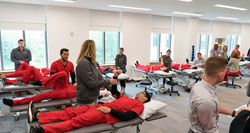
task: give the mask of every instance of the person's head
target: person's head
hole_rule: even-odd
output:
[[[205,75],[206,77],[210,77],[216,79],[216,83],[219,83],[223,81],[225,75],[226,67],[228,63],[226,59],[222,57],[217,56],[213,56],[213,57],[208,58],[206,62],[205,63]]]
[[[146,103],[150,101],[152,96],[152,94],[151,94],[146,91],[142,92],[140,92],[136,94],[135,99],[136,99],[142,102],[142,103]]]
[[[233,58],[238,59],[239,56],[237,52],[234,51],[232,52],[230,57]]]
[[[92,63],[96,63],[96,49],[95,42],[92,40],[88,40],[84,41],[81,47],[79,55],[77,61],[77,65],[81,59],[85,57],[90,58],[92,62]]]
[[[65,61],[67,61],[69,57],[69,50],[66,48],[62,48],[60,51],[60,55],[62,60]]]
[[[18,42],[19,48],[23,48],[24,47],[24,43],[23,39],[19,39]]]
[[[202,54],[201,53],[197,53],[197,57],[200,61],[202,58]]]
[[[218,48],[218,44],[215,44],[214,47],[215,50],[219,49]]]
[[[240,46],[238,43],[235,47],[236,51],[237,50],[241,47]]]
[[[171,50],[167,50],[166,55],[167,57],[171,55]]]
[[[228,48],[227,45],[224,45],[223,47],[223,51],[226,52],[227,52]]]
[[[123,54],[124,50],[124,48],[120,48],[119,53],[121,56]]]

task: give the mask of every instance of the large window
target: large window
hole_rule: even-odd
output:
[[[171,34],[159,33],[151,33],[151,42],[150,59],[152,61],[159,61],[160,56],[160,52],[163,52],[161,53],[165,54],[167,50],[171,49]]]
[[[90,31],[89,34],[89,38],[95,41],[96,47],[96,58],[98,63],[103,64],[114,64],[115,62],[115,58],[118,53],[119,53],[120,41],[120,33],[118,32],[110,32],[94,31]]]
[[[208,53],[209,39],[209,35],[198,35],[198,45],[197,52],[202,54],[203,55],[207,55],[208,57]]]
[[[228,35],[227,40],[228,51],[228,55],[230,56],[232,51],[235,49],[236,44],[240,43],[239,42],[239,36],[237,35]]]
[[[14,68],[14,63],[11,61],[10,56],[12,49],[18,47],[18,41],[19,39],[23,39],[25,44],[25,47],[29,49],[30,49],[32,56],[32,60],[29,64],[39,68],[43,67],[47,67],[47,54],[45,38],[45,32],[43,31],[32,31],[12,30],[1,30],[1,39],[0,43],[1,49],[1,55],[2,69],[5,70],[13,70]]]

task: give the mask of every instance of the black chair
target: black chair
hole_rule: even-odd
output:
[[[228,75],[229,78],[230,76],[232,80],[232,84],[226,84],[226,87],[230,87],[231,85],[235,90],[236,88],[237,87],[241,88],[241,86],[234,83],[234,79],[235,81],[236,77],[239,77],[239,75]]]
[[[140,83],[140,85],[144,86],[145,90],[146,92],[147,90],[147,85],[150,89],[150,85],[152,85],[152,82],[149,80],[141,80]]]
[[[174,86],[179,84],[177,83],[179,82],[167,81],[167,84],[171,86],[171,88],[166,91],[169,92],[169,95],[172,96],[172,93],[177,94],[179,96],[180,96],[179,92],[175,90],[174,91]]]

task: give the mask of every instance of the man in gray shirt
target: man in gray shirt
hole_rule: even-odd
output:
[[[194,66],[192,66],[193,70],[195,68],[204,68],[205,62],[205,60],[203,58],[201,53],[197,53],[197,58],[194,62]]]
[[[17,70],[20,65],[21,64],[25,61],[26,62],[29,64],[29,61],[33,60],[32,59],[31,53],[29,49],[25,48],[24,47],[24,42],[21,38],[19,41],[18,39],[18,45],[19,45],[18,47],[13,49],[11,53],[11,61],[14,62],[15,66],[15,70]]]
[[[189,133],[218,133],[218,128],[217,124],[219,119],[219,113],[220,113],[233,116],[233,117],[237,116],[239,112],[240,112],[247,109],[241,109],[237,111],[227,108],[222,105],[218,104],[218,99],[216,93],[216,85],[221,82],[223,81],[225,74],[227,64],[227,60],[222,57],[216,56],[212,57],[211,57],[206,61],[205,66],[205,76],[203,80],[194,85],[191,91],[190,96],[189,103],[188,116],[190,121],[191,127],[189,131]]]

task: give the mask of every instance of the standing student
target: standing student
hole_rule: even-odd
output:
[[[227,60],[228,62],[229,58],[227,54],[228,50],[228,49],[227,45],[224,45],[221,53],[221,56]]]
[[[96,60],[96,49],[95,42],[92,40],[86,40],[82,45],[80,51],[77,61],[76,71],[77,79],[77,86],[76,97],[78,105],[91,104],[95,104],[97,99],[99,95],[100,88],[105,87],[105,88],[109,88],[110,84],[113,85],[117,84],[117,80],[115,79],[105,80],[102,75],[100,69]]]
[[[30,50],[24,47],[24,42],[21,38],[19,41],[18,39],[18,47],[13,49],[11,53],[11,61],[14,62],[15,68],[16,71],[19,68],[20,64],[24,64],[22,63],[27,62],[29,65],[29,63],[32,59],[32,56]]]
[[[237,52],[238,54],[238,58],[242,60],[244,60],[244,55],[243,53],[241,57],[241,54],[239,50],[240,46],[238,43],[235,47],[236,48],[232,51],[231,55],[233,52]]]
[[[50,69],[50,75],[51,75],[58,72],[65,71],[67,75],[67,81],[64,81],[68,83],[66,84],[69,84],[69,76],[70,74],[72,84],[74,85],[76,83],[75,78],[76,77],[75,74],[74,67],[73,63],[68,60],[69,56],[69,50],[67,48],[63,48],[60,50],[60,54],[61,58],[53,62]],[[58,85],[53,85],[53,88],[57,86]]]
[[[125,73],[126,73],[127,58],[125,54],[124,53],[124,48],[120,48],[119,54],[117,56],[116,54],[115,62],[115,66],[117,70],[122,70],[124,74]],[[125,94],[126,80],[120,80],[121,89],[121,93],[124,95]]]
[[[215,56],[220,56],[221,54],[221,52],[218,46],[218,44],[215,44],[213,49],[210,50],[210,57]]]
[[[188,115],[191,126],[189,133],[218,133],[218,128],[217,124],[219,119],[219,113],[230,115],[233,117],[237,116],[241,111],[246,109],[241,109],[237,111],[228,108],[218,103],[218,99],[216,93],[216,85],[223,81],[225,74],[227,64],[227,60],[222,57],[214,56],[216,57],[211,57],[206,61],[205,66],[205,76],[203,80],[195,84],[192,89],[190,95],[189,104]]]

